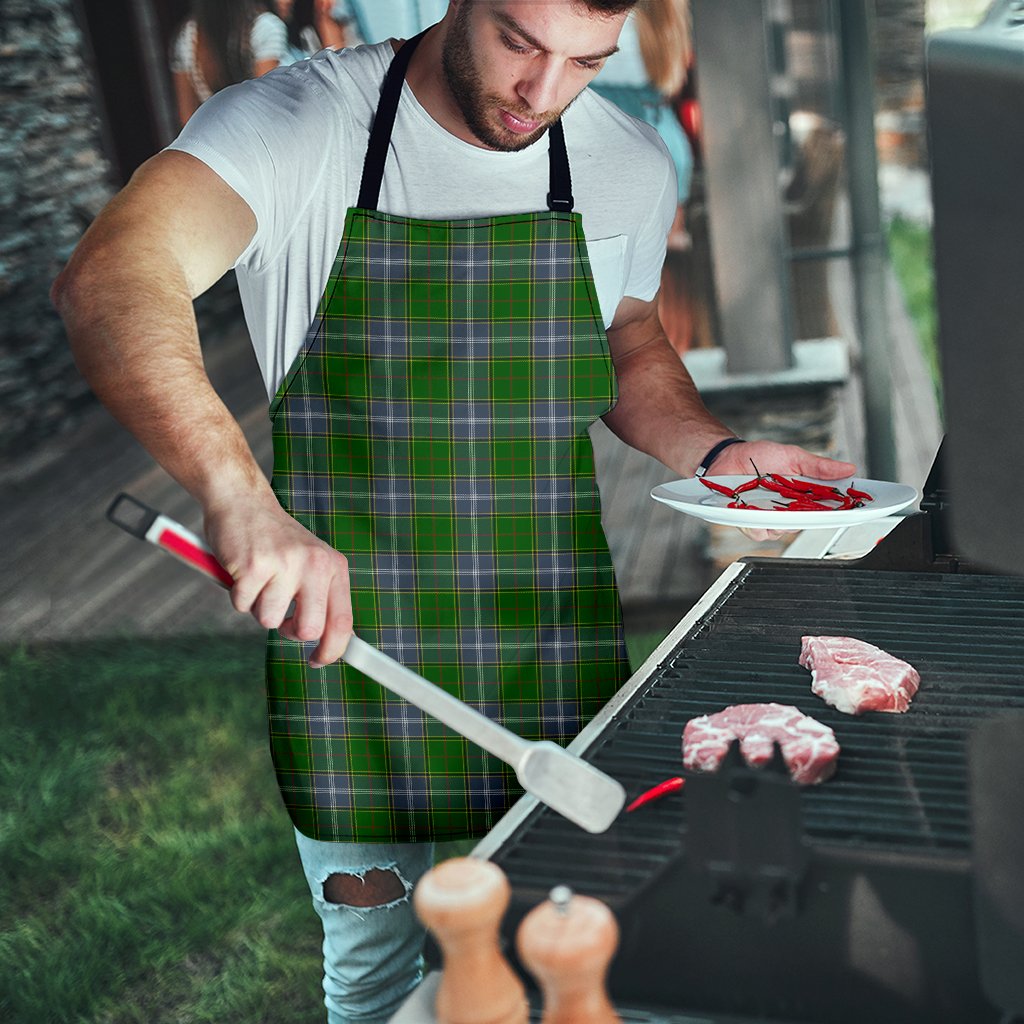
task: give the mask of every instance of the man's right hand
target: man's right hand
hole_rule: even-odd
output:
[[[237,611],[250,614],[264,627],[277,630],[286,638],[302,642],[319,641],[308,663],[316,669],[340,659],[352,634],[352,613],[347,559],[298,523],[275,500],[244,503],[244,508],[207,508],[204,525],[207,538],[219,560],[235,580],[230,596]]]

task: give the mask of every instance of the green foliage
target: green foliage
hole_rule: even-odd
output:
[[[923,354],[930,370],[937,395],[941,396],[941,381],[937,342],[937,322],[931,229],[898,216],[890,222],[888,232],[890,257],[897,277],[901,285],[907,307],[921,344]]]
[[[627,635],[626,639],[628,656],[633,671],[638,670],[645,660],[656,648],[661,642],[666,634],[662,632],[634,635]]]

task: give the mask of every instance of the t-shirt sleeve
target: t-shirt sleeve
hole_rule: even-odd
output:
[[[315,82],[307,81],[309,61],[222,90],[200,106],[168,149],[189,153],[208,166],[249,205],[257,221],[256,233],[236,263],[256,273],[279,254],[322,182],[330,153],[335,152],[337,133],[347,128],[345,112],[338,104],[330,104]]]
[[[637,233],[624,294],[645,301],[652,300],[660,289],[662,268],[666,253],[668,235],[675,217],[678,204],[678,191],[675,166],[663,142],[652,130],[651,134],[657,147],[657,154],[651,179],[651,199],[648,214],[641,223]]]
[[[272,13],[266,12],[261,14],[255,19],[250,36],[250,45],[254,61],[276,60],[283,63],[287,61],[288,46],[287,27],[281,19]]]

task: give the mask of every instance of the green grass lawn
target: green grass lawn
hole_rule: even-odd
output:
[[[19,1024],[54,1022],[295,1022],[319,1020],[318,930],[270,765],[265,733],[261,645],[248,639],[204,639],[193,642],[62,645],[35,652],[4,651],[0,663],[4,710],[0,728],[0,1019]]]
[[[4,1024],[157,1024],[261,1024],[322,1021],[319,954],[320,934],[274,778],[266,738],[262,644],[246,637],[164,641],[137,640],[0,650],[0,1010]],[[630,639],[632,663],[637,666],[661,638],[658,634]]]

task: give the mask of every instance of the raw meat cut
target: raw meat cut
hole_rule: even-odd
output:
[[[690,720],[683,729],[683,764],[692,771],[716,771],[734,738],[739,739],[741,752],[749,766],[759,767],[768,763],[772,757],[774,741],[778,741],[791,778],[799,784],[814,784],[822,782],[834,773],[840,749],[832,730],[791,706],[774,703],[732,705],[719,712]]]
[[[825,636],[803,636],[799,664],[812,672],[811,690],[842,713],[858,715],[866,711],[876,711],[898,713],[906,711],[919,686],[920,676],[911,665],[868,643],[849,637]]]

